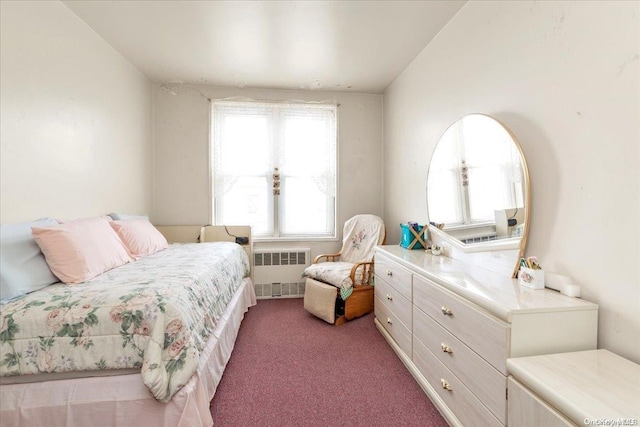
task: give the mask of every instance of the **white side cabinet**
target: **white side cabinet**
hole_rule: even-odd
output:
[[[375,249],[375,320],[378,328],[434,403],[452,425],[473,425],[494,426],[508,425],[507,400],[507,359],[522,356],[596,349],[598,306],[580,299],[569,298],[551,290],[534,290],[518,286],[517,281],[443,257],[433,256],[421,250],[408,250],[398,246],[382,246]]]
[[[561,427],[575,427],[576,425],[530,390],[512,377],[509,377],[508,384],[508,418],[511,426],[520,426],[524,427],[528,426]]]
[[[637,426],[640,422],[640,366],[605,349],[587,351],[535,356],[509,359],[507,364],[510,374],[508,386],[508,415],[510,424],[514,426],[527,426],[531,425],[555,427],[574,426]]]

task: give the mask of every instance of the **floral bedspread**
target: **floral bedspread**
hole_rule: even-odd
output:
[[[140,368],[143,381],[158,401],[166,402],[185,384],[197,369],[199,354],[241,281],[249,272],[249,260],[243,249],[235,243],[217,242],[172,245],[167,249],[109,271],[91,280],[75,285],[55,284],[0,306],[0,376],[6,376],[58,372],[131,368]]]

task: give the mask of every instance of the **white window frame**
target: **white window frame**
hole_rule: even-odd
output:
[[[281,197],[268,191],[268,199],[269,217],[267,221],[271,221],[273,229],[271,234],[266,235],[254,234],[253,241],[335,241],[337,237],[337,229],[336,224],[338,201],[338,116],[337,105],[331,104],[278,103],[274,102],[236,101],[218,101],[212,100],[210,111],[209,163],[210,167],[210,223],[218,225],[217,216],[218,205],[215,193],[215,179],[216,175],[215,166],[215,112],[217,107],[264,108],[271,110],[271,120],[280,121],[280,112],[289,109],[319,109],[331,111],[334,117],[333,130],[335,139],[333,143],[335,150],[333,154],[333,181],[331,185],[334,193],[328,197],[326,218],[328,225],[326,232],[322,233],[307,233],[287,234],[281,231],[282,216],[280,212],[283,204]],[[270,132],[271,144],[269,151],[274,159],[278,159],[282,152],[284,143],[279,130]],[[288,175],[286,170],[278,170],[280,177],[280,192],[286,192],[286,184]],[[273,188],[275,175],[271,174],[267,179],[269,187]],[[279,162],[275,160],[274,165]],[[264,176],[261,172],[260,176]]]

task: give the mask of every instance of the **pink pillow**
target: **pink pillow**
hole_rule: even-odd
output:
[[[46,227],[32,227],[32,234],[40,248],[52,272],[63,282],[69,284],[81,283],[111,269],[122,265],[132,260],[131,256],[126,247],[111,227],[105,218],[92,218]]]
[[[136,259],[152,254],[164,249],[168,248],[168,243],[166,239],[148,220],[142,219],[134,219],[132,220],[118,220],[110,222],[111,227],[115,230],[128,249],[132,256]]]

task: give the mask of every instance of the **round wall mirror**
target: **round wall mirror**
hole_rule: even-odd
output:
[[[519,248],[518,257],[515,262],[522,256],[526,242],[529,226],[530,195],[528,170],[522,150],[515,137],[504,125],[492,117],[481,114],[472,114],[463,117],[446,129],[436,146],[429,167],[427,185],[427,205],[429,222],[442,231],[460,247],[469,251],[496,250],[504,248]]]

